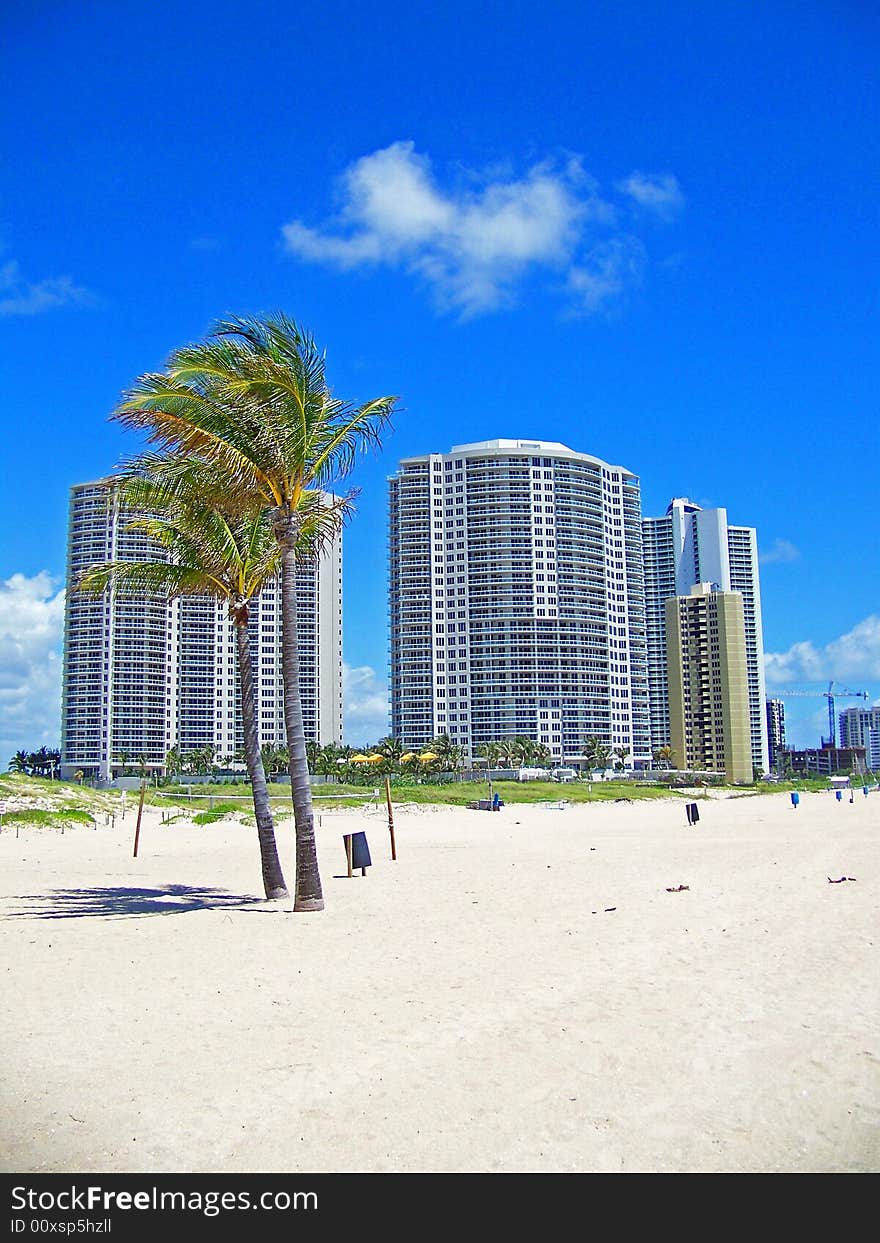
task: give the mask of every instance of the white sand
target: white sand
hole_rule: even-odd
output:
[[[327,910],[308,916],[262,900],[255,831],[233,823],[160,827],[156,812],[145,816],[138,860],[131,858],[134,810],[114,829],[10,830],[0,833],[3,1034],[0,1169],[19,1172],[530,1171],[864,1171],[880,1168],[880,977],[877,945],[880,793],[849,803],[827,794],[804,794],[796,812],[785,794],[700,803],[701,823],[691,830],[681,801],[552,808],[506,806],[499,813],[415,808],[396,812],[398,861],[391,863],[384,811],[323,814],[318,843]],[[365,877],[346,878],[342,832],[366,828],[374,862]],[[292,823],[277,828],[287,880],[293,882]]]

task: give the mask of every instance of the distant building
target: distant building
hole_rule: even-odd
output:
[[[222,604],[208,597],[187,597],[169,602],[159,598],[131,599],[110,589],[98,598],[71,590],[83,571],[93,564],[114,560],[162,560],[168,555],[142,533],[126,530],[127,518],[112,480],[106,479],[72,487],[69,518],[62,714],[62,775],[69,777],[81,770],[86,777],[107,780],[144,757],[149,772],[164,772],[166,751],[175,746],[184,752],[212,745],[218,757],[233,757],[243,743],[234,629]],[[299,657],[305,736],[323,742],[342,742],[341,547],[338,539],[316,566],[304,567],[297,577]],[[250,621],[260,742],[285,745],[280,655],[280,583],[269,584],[252,607]]]
[[[665,608],[670,728],[670,743],[680,769],[723,772],[729,781],[753,781],[753,770],[749,710],[749,692],[743,600],[740,593],[714,590],[711,584],[699,584],[691,588],[690,595],[666,598]]]
[[[866,751],[866,764],[872,772],[880,769],[880,704],[866,709],[854,707],[843,710],[838,716],[840,747],[864,747]]]
[[[825,741],[821,748],[810,748],[803,750],[786,750],[780,760],[780,767],[795,773],[812,774],[828,776],[843,772],[865,773],[866,753],[864,747],[838,748]]]
[[[740,592],[743,602],[746,648],[752,765],[763,773],[769,769],[760,589],[756,531],[752,528],[728,524],[726,509],[704,509],[685,498],[674,498],[663,517],[642,519],[645,590],[645,602],[652,750],[671,744],[665,621],[665,601],[672,596],[687,596],[694,584],[709,583],[724,592]]]
[[[389,536],[392,733],[407,746],[417,746],[444,732],[472,759],[486,743],[522,735],[548,746],[556,765],[582,756],[584,741],[591,735],[626,753],[629,766],[650,764],[639,480],[632,472],[556,443],[501,438],[405,459],[389,482]]]
[[[784,750],[786,745],[785,732],[785,717],[784,702],[780,699],[771,699],[766,702],[768,747],[769,765],[771,770],[775,770],[777,766],[777,759]]]

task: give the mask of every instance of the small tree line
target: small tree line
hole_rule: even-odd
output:
[[[57,773],[61,755],[60,750],[43,746],[37,750],[29,752],[21,749],[16,752],[9,762],[9,771],[40,777],[54,777]]]

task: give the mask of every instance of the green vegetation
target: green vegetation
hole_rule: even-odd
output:
[[[571,803],[612,802],[617,799],[644,800],[669,797],[669,787],[614,780],[593,783],[585,782],[560,783],[553,781],[527,781],[503,780],[491,782],[493,793],[497,793],[504,804],[533,804],[565,801]],[[440,785],[410,785],[394,782],[393,797],[396,803],[438,804],[465,806],[488,796],[488,783],[482,782],[457,782]]]
[[[39,750],[31,752],[20,750],[9,760],[9,771],[36,776],[53,776],[60,761],[60,751],[42,746]]]
[[[71,808],[92,812],[111,813],[119,809],[119,790],[95,791],[78,783],[31,776],[15,772],[8,772],[0,776],[0,799],[7,801],[29,801],[52,810]],[[13,813],[7,812],[3,820]]]
[[[223,819],[232,814],[237,814],[241,809],[231,804],[222,804],[211,810],[206,810],[192,814],[191,821],[193,824],[204,825],[216,822]]]
[[[17,809],[4,813],[3,818],[4,826],[12,824],[27,825],[38,827],[56,827],[79,824],[94,825],[94,817],[88,812],[81,809],[68,807],[56,810],[48,810],[39,808]]]

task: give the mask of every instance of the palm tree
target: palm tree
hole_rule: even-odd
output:
[[[666,770],[674,768],[676,760],[676,754],[670,746],[665,745],[653,753],[653,760],[660,767]]]
[[[503,766],[509,768],[516,767],[520,761],[520,750],[514,739],[507,738],[502,740],[496,744],[498,751],[498,759]]]
[[[337,775],[338,771],[337,761],[340,755],[340,749],[332,742],[321,747],[317,760],[316,770],[318,774],[326,776]]]
[[[372,749],[376,753],[381,754],[385,757],[389,771],[396,770],[399,766],[400,757],[404,752],[403,746],[399,739],[392,736],[385,736],[378,741]]]
[[[448,734],[444,733],[435,737],[428,745],[427,750],[437,756],[439,770],[445,772],[455,771],[461,764],[463,753],[461,748],[453,742]]]
[[[590,772],[605,770],[610,763],[612,752],[610,746],[595,735],[584,740],[583,753],[588,765]]]
[[[474,758],[484,758],[487,766],[487,770],[491,770],[499,766],[502,752],[501,744],[497,742],[487,742],[482,747],[483,756]]]
[[[163,449],[199,454],[224,472],[226,501],[233,499],[243,510],[267,509],[280,551],[282,576],[282,675],[297,853],[295,911],[322,910],[324,905],[318,865],[300,693],[296,617],[296,576],[305,499],[317,489],[326,491],[351,471],[360,451],[379,445],[381,432],[394,409],[396,398],[383,396],[358,407],[332,396],[326,381],[324,357],[311,335],[283,314],[262,319],[236,318],[219,322],[205,341],[173,352],[163,372],[141,376],[111,416],[129,427],[146,432],[151,443]],[[328,526],[340,526],[350,508],[351,494],[326,500]]]
[[[550,767],[553,762],[553,755],[550,749],[546,744],[538,743],[533,743],[532,761],[539,767]]]
[[[133,517],[128,528],[142,531],[171,555],[168,561],[110,562],[90,567],[77,582],[78,590],[100,592],[111,586],[125,594],[163,594],[169,597],[205,593],[226,603],[236,633],[246,763],[251,782],[266,897],[272,899],[289,897],[279,860],[258,737],[248,624],[250,607],[264,584],[278,572],[279,550],[266,512],[232,517],[200,499],[212,477],[202,463],[193,462],[190,495],[169,496],[160,483],[132,472],[122,489],[127,504],[142,516]],[[187,758],[194,765],[208,768],[213,759],[213,746],[192,751]],[[299,536],[308,538],[307,528]]]
[[[22,749],[19,749],[11,759],[9,765],[9,771],[25,774],[30,773],[30,754]]]
[[[175,745],[170,748],[166,753],[165,758],[165,770],[167,775],[171,778],[175,778],[182,771],[183,759],[179,747]]]

